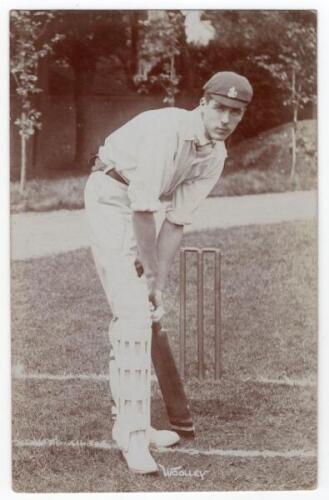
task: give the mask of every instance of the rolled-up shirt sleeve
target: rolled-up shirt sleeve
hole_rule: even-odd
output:
[[[198,178],[197,179],[187,180],[180,184],[176,188],[171,202],[166,209],[166,218],[168,221],[178,225],[188,225],[192,223],[193,213],[206,198],[214,187],[220,176],[224,165],[224,159],[217,169],[212,169],[208,174]]]

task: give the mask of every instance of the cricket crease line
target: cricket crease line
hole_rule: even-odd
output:
[[[26,380],[30,379],[43,380],[66,381],[71,380],[79,380],[109,382],[109,375],[105,374],[85,373],[69,374],[71,373],[63,374],[37,373],[27,373],[16,371],[14,367],[13,372],[13,379],[22,379]],[[253,378],[248,378],[237,379],[243,382],[251,382],[268,384],[279,385],[283,385],[305,387],[316,387],[316,381],[307,379],[293,379],[287,378],[273,379],[262,377]],[[158,382],[156,375],[152,375],[151,378],[152,382]]]
[[[317,456],[316,451],[312,450],[289,450],[285,451],[263,450],[223,449],[212,449],[206,450],[190,448],[181,448],[177,447],[169,448],[154,448],[152,445],[152,452],[161,453],[186,454],[196,456],[214,456],[225,457],[248,458],[312,458]],[[47,448],[52,446],[70,448],[89,448],[103,450],[116,450],[119,448],[116,444],[106,441],[62,441],[54,438],[52,439],[30,440],[14,440],[13,445],[20,448]]]
[[[109,382],[110,378],[108,374],[83,373],[73,374],[68,373],[66,374],[33,373],[15,373],[15,368],[13,371],[13,378],[26,380],[30,379],[41,380],[66,381],[71,380],[87,380],[94,381]],[[157,381],[157,377],[155,375],[151,375],[151,381]]]
[[[254,382],[267,384],[280,385],[296,386],[305,387],[314,387],[317,385],[315,380],[309,379],[292,379],[287,377],[283,377],[278,379],[275,379],[263,377],[257,377],[255,378],[247,378],[239,379],[243,382]]]

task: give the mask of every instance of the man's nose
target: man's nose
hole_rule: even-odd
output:
[[[230,113],[227,109],[227,111],[224,111],[221,116],[221,122],[224,124],[228,124],[230,120]]]

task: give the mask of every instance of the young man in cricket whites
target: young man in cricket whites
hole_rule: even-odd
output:
[[[171,430],[156,430],[150,425],[152,323],[159,321],[164,314],[162,295],[169,270],[182,239],[184,225],[191,223],[194,211],[210,192],[220,177],[226,156],[225,140],[235,130],[252,98],[252,88],[247,78],[232,72],[218,72],[203,86],[204,94],[198,107],[190,111],[178,108],[164,108],[141,113],[108,136],[100,149],[85,189],[85,207],[90,230],[92,251],[98,273],[107,297],[113,316],[109,329],[109,337],[111,350],[109,363],[111,392],[115,405],[116,419],[111,433],[128,465],[129,470],[136,473],[157,473],[158,467],[149,449],[149,445],[170,446],[179,441],[179,435]],[[165,218],[157,237],[154,213],[160,208],[162,199],[168,196],[172,199],[166,209]],[[136,272],[142,268],[144,272]]]

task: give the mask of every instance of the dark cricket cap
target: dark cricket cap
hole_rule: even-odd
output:
[[[211,94],[214,99],[234,108],[239,108],[249,104],[251,102],[253,95],[253,90],[251,85],[247,78],[234,72],[224,71],[222,72],[218,72],[211,77],[206,83],[203,88],[205,92]]]

